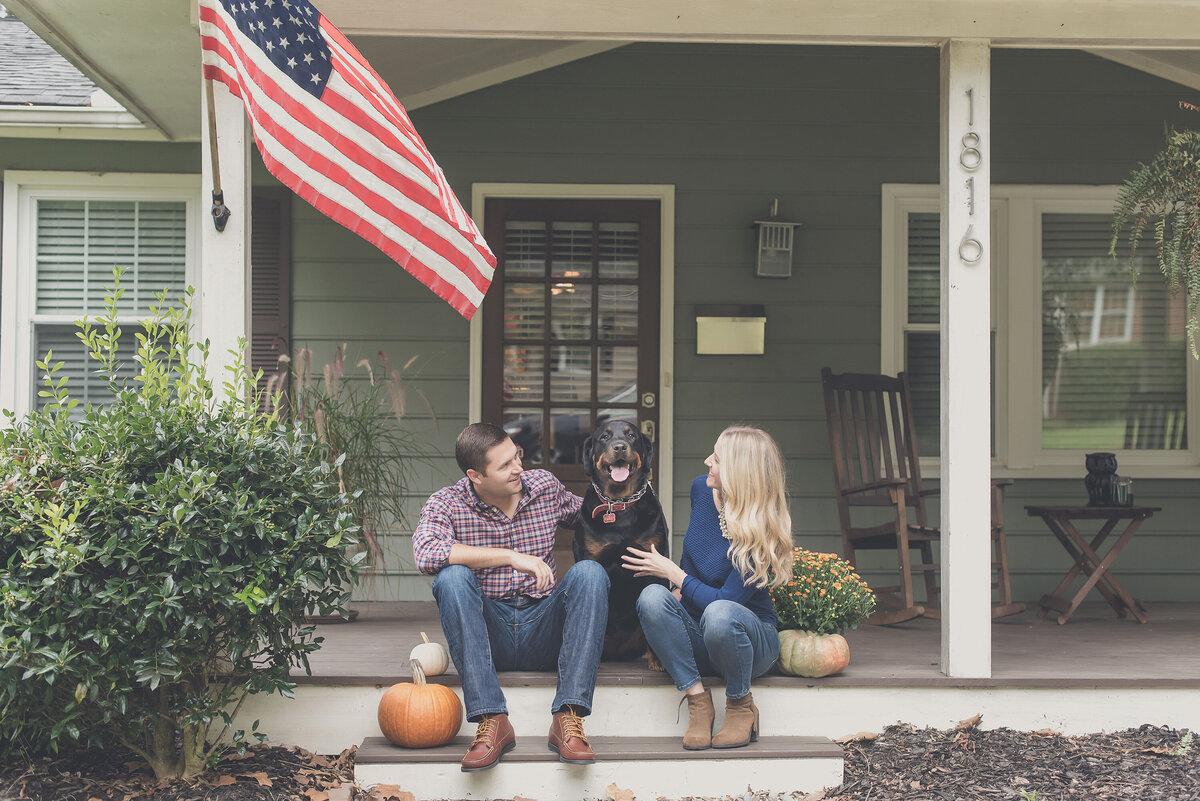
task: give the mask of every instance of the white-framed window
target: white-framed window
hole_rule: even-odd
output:
[[[1113,210],[1119,186],[992,186],[993,457],[997,475],[1079,476],[1084,452],[1115,451],[1123,473],[1149,477],[1195,475],[1200,467],[1200,449],[1188,432],[1188,420],[1195,420],[1200,398],[1197,363],[1187,355],[1183,295],[1170,295],[1155,262],[1152,244],[1139,249],[1139,281],[1131,282],[1127,255],[1108,255]],[[881,360],[884,373],[909,372],[922,456],[935,468],[938,449],[940,300],[939,194],[937,185],[885,185],[883,189],[883,342]]]
[[[122,267],[124,295],[118,307],[123,333],[119,354],[124,360],[136,351],[134,324],[145,317],[156,293],[167,288],[169,299],[178,299],[187,285],[199,286],[199,175],[5,171],[4,176],[4,207],[0,277],[0,406],[20,414],[40,406],[41,372],[34,364],[52,349],[54,362],[65,362],[60,375],[67,375],[70,395],[83,403],[104,403],[110,396],[104,380],[94,375],[94,368],[76,335],[75,322],[86,315],[94,319],[104,313],[106,289],[111,288],[113,267]]]

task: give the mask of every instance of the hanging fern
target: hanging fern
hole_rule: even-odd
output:
[[[1196,341],[1200,326],[1197,311],[1200,306],[1200,131],[1174,129],[1168,126],[1165,131],[1166,147],[1147,164],[1141,164],[1124,183],[1114,213],[1110,253],[1115,255],[1125,227],[1133,279],[1137,278],[1136,257],[1139,243],[1148,231],[1152,231],[1159,265],[1172,293],[1184,289],[1187,300],[1186,330],[1190,349],[1194,358],[1200,358]]]

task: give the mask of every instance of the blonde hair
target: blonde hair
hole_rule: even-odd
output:
[[[730,539],[729,555],[734,567],[744,578],[748,585],[763,588],[779,586],[791,579],[793,559],[792,523],[785,492],[785,469],[779,447],[770,435],[758,428],[740,425],[727,427],[718,438],[715,448],[720,464],[719,472],[724,513]]]

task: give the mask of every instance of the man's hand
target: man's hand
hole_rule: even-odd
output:
[[[553,572],[547,563],[541,559],[534,556],[513,551],[510,566],[518,572],[535,577],[538,591],[546,590],[553,584],[554,576]]]

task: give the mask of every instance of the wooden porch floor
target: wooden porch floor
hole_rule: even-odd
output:
[[[887,627],[864,626],[847,633],[852,661],[843,674],[818,680],[769,674],[755,682],[765,684],[805,682],[816,686],[905,687],[1026,686],[1153,687],[1200,688],[1200,604],[1150,604],[1148,624],[1117,618],[1106,603],[1085,604],[1065,626],[1039,617],[1034,610],[992,622],[992,679],[955,679],[939,673],[940,621],[918,620]],[[431,638],[444,642],[433,601],[362,605],[356,622],[319,624],[317,633],[325,638],[324,646],[309,659],[313,675],[294,674],[295,681],[308,684],[389,684],[409,678],[408,655],[424,630]],[[648,671],[642,663],[607,663],[600,665],[599,685],[669,685],[667,674]],[[503,674],[502,684],[553,685],[554,673]],[[445,683],[458,683],[452,667]]]

